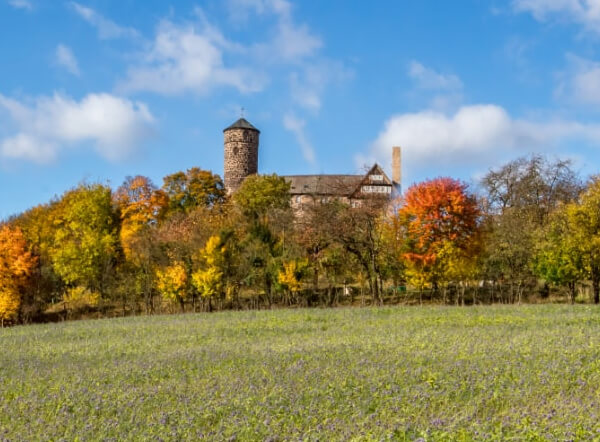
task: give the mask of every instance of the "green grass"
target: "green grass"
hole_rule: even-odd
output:
[[[0,440],[197,440],[417,440],[581,440],[600,439],[600,309],[590,306],[546,306],[454,308],[430,307],[268,311],[144,317],[29,326],[0,330]]]

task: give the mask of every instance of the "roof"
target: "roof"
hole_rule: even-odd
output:
[[[297,194],[316,194],[327,195],[350,196],[358,187],[364,178],[364,175],[291,175],[282,177],[291,184],[290,192],[292,195]]]
[[[224,132],[231,129],[247,129],[255,131],[260,133],[260,131],[256,128],[244,118],[241,118],[223,130],[223,132]]]

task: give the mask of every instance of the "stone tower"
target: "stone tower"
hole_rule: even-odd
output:
[[[259,137],[260,131],[242,117],[224,130],[224,184],[228,194],[235,192],[240,186],[244,179],[248,176],[258,172],[258,155]]]

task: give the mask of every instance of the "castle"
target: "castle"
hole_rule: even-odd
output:
[[[401,176],[401,153],[399,147],[394,147],[392,164],[393,174],[391,181],[384,171],[378,164],[374,164],[366,174],[356,175],[295,175],[281,176],[290,184],[291,202],[294,209],[301,210],[304,205],[319,201],[323,202],[332,199],[336,199],[356,207],[367,197],[379,196],[388,198],[399,191]],[[260,131],[245,119],[241,118],[223,130],[224,136],[224,184],[228,194],[235,192],[247,176],[258,173],[258,152]]]

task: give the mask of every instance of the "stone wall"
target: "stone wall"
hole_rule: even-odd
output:
[[[233,128],[224,132],[224,183],[228,193],[235,192],[240,186],[244,179],[248,176],[258,172],[258,158],[259,132],[249,129]]]

